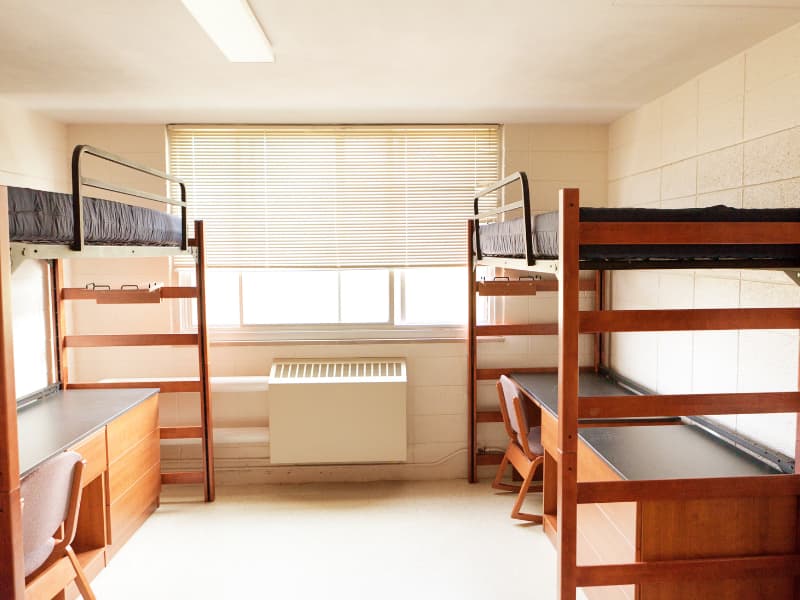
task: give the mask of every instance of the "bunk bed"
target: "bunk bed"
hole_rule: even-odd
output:
[[[722,208],[678,210],[580,208],[578,189],[562,189],[557,213],[534,213],[524,172],[515,174],[477,193],[467,235],[470,255],[470,302],[474,305],[476,269],[480,264],[557,277],[559,318],[554,332],[559,336],[558,369],[549,382],[533,381],[534,375],[509,369],[523,393],[542,408],[542,436],[545,449],[543,528],[558,550],[558,599],[575,600],[577,587],[583,587],[590,598],[793,598],[799,592],[800,554],[797,513],[800,490],[797,462],[769,466],[727,443],[722,447],[703,425],[702,415],[800,412],[800,392],[655,395],[646,391],[614,393],[613,388],[594,391],[580,377],[578,341],[581,334],[740,329],[800,329],[800,308],[767,308],[652,310],[605,310],[600,302],[591,310],[579,310],[582,270],[754,268],[784,270],[795,281],[800,262],[800,209],[750,210]],[[684,444],[701,449],[692,468],[656,470],[643,458],[652,452],[660,439],[660,455]],[[522,200],[480,214],[478,198],[518,182],[522,185]],[[598,552],[593,562],[578,557],[579,546],[601,547],[622,530],[627,536],[628,551]],[[477,364],[470,334],[470,442],[475,437]],[[597,514],[616,515],[627,523],[622,527],[610,517],[594,535],[583,528],[587,511],[602,505]],[[703,470],[702,463],[720,451],[735,464]],[[635,418],[680,418],[676,424],[643,425]],[[522,210],[522,218],[505,223],[497,216],[511,210]],[[597,420],[618,420],[613,427],[587,427]],[[594,367],[603,376],[602,352]],[[633,468],[619,456],[634,456]],[[610,382],[627,390],[625,382]]]
[[[205,267],[203,222],[194,222],[194,238],[188,237],[186,188],[182,180],[91,146],[79,145],[72,152],[72,195],[0,186],[0,532],[0,565],[0,597],[17,599],[25,596],[19,487],[20,475],[31,470],[47,452],[58,451],[65,444],[83,449],[89,461],[98,460],[98,473],[107,468],[112,474],[116,458],[120,476],[116,483],[105,474],[86,486],[84,499],[101,508],[102,518],[95,514],[82,517],[76,542],[92,549],[82,554],[97,571],[147,515],[157,504],[161,483],[202,483],[204,500],[214,500],[213,440],[212,436],[205,298]],[[55,383],[19,402],[15,391],[12,331],[11,274],[24,261],[30,259],[48,260],[53,287],[55,354]],[[66,353],[73,348],[113,347],[196,346],[198,359],[198,377],[189,378],[86,382],[71,381]],[[197,333],[72,335],[67,332],[66,302],[86,299],[101,304],[138,304],[173,299],[197,299]],[[140,289],[113,289],[90,285],[84,288],[65,288],[63,259],[181,256],[193,257],[196,267],[196,285],[190,287],[156,286]],[[179,199],[84,176],[87,157],[155,178],[178,189]],[[159,473],[158,453],[159,439],[194,438],[202,442],[203,468],[195,472]],[[198,392],[200,400],[200,426],[158,427],[157,392]],[[176,207],[179,215],[131,204],[129,197]],[[83,188],[99,189],[127,199],[121,202],[84,197]],[[147,466],[148,480],[140,489],[131,469],[133,464]],[[30,439],[43,427],[54,434],[53,439]],[[113,501],[123,489],[127,490],[115,518]],[[77,406],[89,407],[89,414],[69,419]],[[59,414],[60,424],[44,423]],[[136,450],[123,454],[136,441]],[[122,482],[133,482],[129,488],[121,488]],[[64,425],[58,432],[53,425]]]

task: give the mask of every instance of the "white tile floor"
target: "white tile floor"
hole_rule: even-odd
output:
[[[540,528],[509,519],[513,496],[491,490],[486,482],[472,486],[463,481],[391,482],[255,486],[220,488],[215,504],[164,502],[92,584],[100,600],[269,598],[275,600],[401,599],[406,600],[487,600],[512,597],[548,600],[555,597],[555,552]],[[528,500],[531,509],[538,510],[539,497],[533,493]]]

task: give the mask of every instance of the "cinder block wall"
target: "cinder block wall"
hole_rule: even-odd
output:
[[[609,206],[698,207],[720,204],[744,208],[800,207],[800,26],[794,26],[705,72],[676,89],[614,122],[609,130]],[[797,390],[798,380],[798,331],[721,331],[647,334],[615,334],[612,339],[611,362],[622,373],[661,393],[744,392]],[[663,271],[614,273],[613,288],[614,308],[690,308],[800,306],[800,288],[779,272],[720,270],[691,272]],[[794,455],[795,415],[726,415],[718,420],[741,433],[788,454]]]

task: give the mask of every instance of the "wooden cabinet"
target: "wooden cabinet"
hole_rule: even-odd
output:
[[[83,486],[78,525],[73,547],[89,579],[94,578],[158,505],[160,490],[160,456],[158,418],[158,395],[153,395],[69,448],[83,455],[86,465],[82,480]],[[77,588],[72,583],[67,589],[67,598],[78,598]]]
[[[83,472],[81,504],[75,538],[72,545],[87,577],[91,579],[106,565],[106,541],[107,513],[105,507],[105,496],[107,465],[107,449],[105,428],[101,428],[69,449],[81,454],[86,462],[86,466]],[[77,588],[72,583],[70,597],[78,596]]]
[[[108,536],[109,558],[115,554],[121,546],[153,511],[157,508],[160,491],[160,459],[158,423],[158,399],[154,396],[107,425],[108,455],[109,460],[107,499],[109,522]]]

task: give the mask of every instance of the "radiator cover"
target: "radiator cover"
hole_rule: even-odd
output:
[[[270,461],[275,464],[343,464],[389,462],[403,462],[407,460],[407,382],[405,361],[401,359],[349,359],[345,360],[276,360],[272,366],[269,383],[270,443]]]

